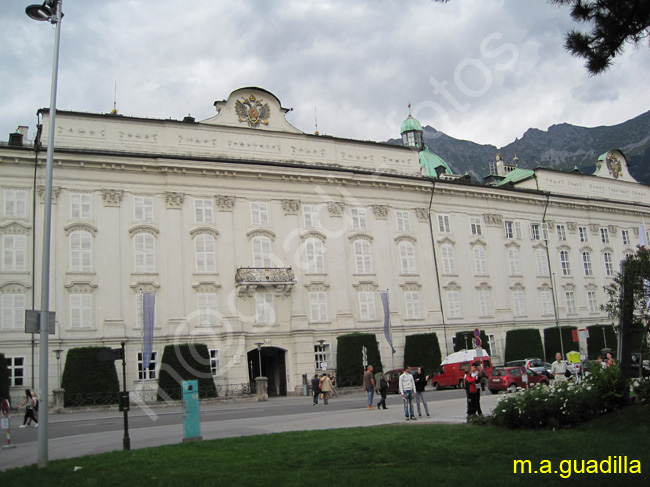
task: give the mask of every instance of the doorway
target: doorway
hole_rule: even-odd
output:
[[[263,347],[259,350],[256,348],[248,352],[249,376],[250,381],[254,382],[256,377],[260,376],[260,370],[263,377],[267,377],[268,381],[268,396],[287,396],[286,371],[286,350],[275,347]]]

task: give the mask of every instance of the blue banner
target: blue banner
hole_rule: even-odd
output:
[[[152,353],[153,343],[153,337],[155,314],[155,293],[143,293],[143,306],[142,304],[143,313],[143,374],[146,375],[146,371],[149,367]]]

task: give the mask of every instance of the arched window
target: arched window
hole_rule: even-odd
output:
[[[195,267],[197,273],[212,273],[216,272],[216,263],[215,240],[211,235],[200,234],[195,237]]]
[[[75,272],[88,272],[92,271],[92,237],[90,233],[85,231],[74,231],[69,235],[70,243],[70,271]]]
[[[322,241],[316,238],[310,238],[305,241],[306,268],[306,272],[310,274],[321,274],[325,273],[324,254],[324,247]]]
[[[155,239],[153,235],[146,233],[140,233],[135,235],[134,240],[135,272],[142,273],[155,272]]]
[[[593,275],[591,258],[591,253],[588,251],[583,251],[582,254],[584,273],[585,276],[591,276]]]
[[[252,239],[252,243],[254,267],[271,267],[272,263],[271,252],[271,240],[267,237],[261,236],[257,236]]]
[[[568,251],[564,250],[562,250],[559,254],[562,271],[562,275],[566,276],[570,276],[571,275],[571,271]]]
[[[415,251],[415,247],[412,242],[406,241],[402,241],[399,245],[400,258],[401,264],[401,274],[416,274],[417,272],[416,268]]]

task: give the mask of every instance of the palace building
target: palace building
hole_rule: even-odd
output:
[[[401,366],[406,335],[436,332],[444,355],[453,351],[454,333],[479,328],[487,333],[494,363],[503,363],[506,332],[513,329],[611,324],[599,307],[606,299],[603,287],[613,278],[626,254],[634,253],[642,236],[639,224],[650,219],[650,188],[631,178],[624,154],[615,149],[601,156],[592,175],[541,168],[526,171],[497,157],[493,172],[482,184],[452,173],[449,165],[424,145],[421,123],[409,116],[402,125],[402,146],[303,133],[285,120],[286,110],[272,93],[251,86],[234,91],[227,100],[215,102],[217,114],[208,120],[159,120],[118,115],[56,111],[52,215],[50,309],[56,312],[56,329],[50,340],[49,383],[56,389],[68,349],[97,345],[119,348],[126,341],[128,390],[155,390],[163,348],[168,344],[193,342],[208,344],[216,386],[248,383],[261,373],[269,378],[269,394],[292,394],[301,390],[303,374],[336,369],[337,336],[354,332],[375,333],[385,366],[391,364],[391,349],[384,336],[384,314],[379,292],[387,290],[395,366]],[[33,145],[22,128],[0,147],[0,244],[2,248],[0,350],[8,360],[14,394],[38,383],[39,337],[25,332],[25,310],[39,308],[46,151],[50,113],[43,108]],[[142,370],[142,293],[155,293],[154,343],[149,369]]]

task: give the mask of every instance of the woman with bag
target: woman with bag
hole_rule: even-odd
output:
[[[19,428],[24,428],[31,425],[32,420],[36,423],[34,427],[38,427],[38,420],[35,414],[35,407],[37,399],[34,398],[30,390],[26,388],[26,399],[18,408],[26,406],[26,410],[23,423]]]

